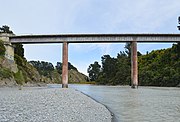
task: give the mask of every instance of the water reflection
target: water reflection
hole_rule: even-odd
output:
[[[98,101],[106,105],[115,115],[118,121],[127,122],[152,122],[179,122],[180,120],[180,89],[178,88],[169,88],[147,87],[142,87],[138,89],[131,89],[130,87],[116,86],[102,86],[82,85],[71,85],[69,86],[79,90],[92,97]]]

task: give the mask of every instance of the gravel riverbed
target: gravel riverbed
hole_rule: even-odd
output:
[[[66,89],[58,88],[23,88],[22,90],[18,90],[18,88],[0,88],[0,122],[111,122],[112,117],[111,114],[106,107],[99,103],[98,103],[80,92],[70,88]]]

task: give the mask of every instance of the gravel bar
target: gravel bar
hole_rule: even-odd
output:
[[[0,122],[111,122],[112,118],[111,114],[106,107],[99,103],[98,103],[89,97],[74,89],[68,88],[69,89],[55,88],[23,88],[23,90],[18,90],[18,88],[0,88]]]

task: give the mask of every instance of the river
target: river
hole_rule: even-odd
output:
[[[180,88],[155,87],[139,87],[139,89],[132,89],[128,86],[105,86],[85,85],[70,85],[68,86],[76,89],[84,93],[101,103],[108,107],[110,111],[114,114],[115,119],[113,120],[116,122],[180,122]]]

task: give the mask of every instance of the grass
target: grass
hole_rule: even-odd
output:
[[[1,66],[0,71],[0,77],[3,78],[9,78],[9,79],[13,77],[13,74],[9,69],[3,68]]]
[[[22,71],[21,70],[19,71],[18,72],[14,74],[15,79],[17,83],[17,84],[22,85],[23,85],[23,84],[25,81]]]

